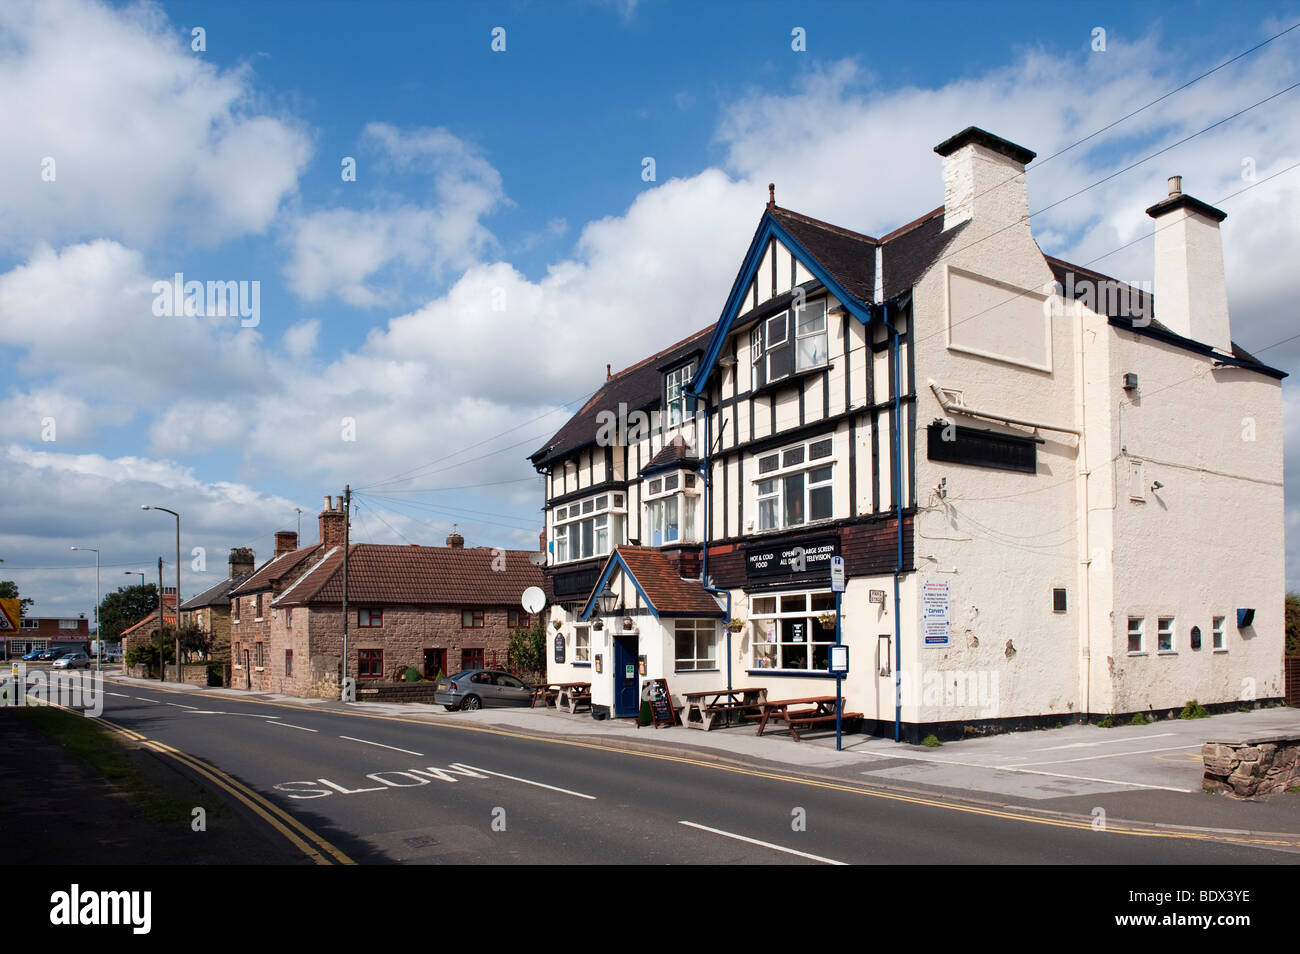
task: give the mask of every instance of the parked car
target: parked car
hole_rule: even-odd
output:
[[[435,691],[435,702],[444,706],[448,711],[475,710],[485,707],[531,706],[532,700],[532,689],[516,677],[506,672],[482,669],[474,669],[460,672],[438,681]]]
[[[65,669],[79,669],[83,668],[88,669],[90,664],[90,658],[88,654],[83,651],[75,651],[64,654],[54,661],[52,668]]]
[[[39,650],[34,650],[22,656],[21,659],[25,661],[34,661],[39,659],[40,657],[46,650],[37,649]]]
[[[54,661],[72,651],[65,649],[47,649],[39,654],[36,658],[39,661]]]

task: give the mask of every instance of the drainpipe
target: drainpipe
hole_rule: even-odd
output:
[[[696,401],[703,401],[706,407],[704,418],[704,449],[700,471],[704,487],[704,530],[702,536],[702,560],[701,579],[702,587],[712,594],[725,596],[726,604],[724,628],[726,632],[727,664],[726,668],[728,692],[732,689],[732,635],[729,626],[731,618],[731,594],[729,590],[718,589],[709,584],[708,569],[708,543],[711,525],[712,496],[711,481],[711,443],[710,420],[711,404],[703,395],[698,395]]]
[[[894,416],[893,481],[894,494],[897,500],[896,515],[896,567],[893,574],[895,637],[895,713],[894,742],[901,742],[901,659],[900,578],[903,568],[903,492],[901,478],[902,432],[903,424],[901,414],[901,373],[899,333],[889,317],[889,306],[886,302],[882,307],[882,317],[891,336],[894,368]]]

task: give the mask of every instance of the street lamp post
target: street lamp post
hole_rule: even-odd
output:
[[[180,610],[181,598],[180,576],[181,572],[180,557],[180,514],[167,508],[148,505],[142,505],[141,510],[155,510],[165,512],[174,516],[176,520],[176,596],[175,619],[175,657],[177,669],[178,682],[184,682],[181,667],[179,636],[181,620]],[[160,592],[160,607],[162,603],[162,596]],[[165,663],[162,668],[165,674]]]
[[[70,546],[72,551],[84,550],[96,553],[96,600],[94,612],[95,626],[95,640],[100,644],[95,656],[96,662],[96,674],[99,675],[101,671],[101,658],[104,646],[100,631],[98,611],[100,603],[100,551],[96,548]]]
[[[145,575],[144,571],[124,571],[124,575],[139,575],[141,579],[141,587],[145,587]]]

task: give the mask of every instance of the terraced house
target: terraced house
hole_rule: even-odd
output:
[[[717,323],[616,375],[530,460],[546,479],[546,536],[556,638],[548,675],[557,682],[591,680],[594,715],[635,715],[644,679],[666,677],[672,692],[761,685],[772,699],[827,695],[829,647],[839,638],[851,651],[843,698],[869,731],[913,739],[1180,707],[1189,699],[1220,707],[1281,697],[1284,581],[1280,373],[1231,341],[1219,224],[1225,213],[1183,193],[1178,179],[1147,212],[1154,225],[1154,289],[1136,287],[1044,255],[1031,233],[1025,167],[1035,153],[973,126],[940,144],[944,205],[877,239],[767,202]],[[828,567],[841,556],[849,579],[837,625]]]

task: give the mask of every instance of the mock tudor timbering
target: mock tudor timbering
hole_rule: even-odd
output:
[[[643,678],[666,677],[673,693],[761,685],[772,698],[826,695],[834,602],[828,581],[831,558],[843,557],[849,579],[839,620],[851,661],[844,700],[871,731],[917,738],[1180,707],[1192,697],[1211,708],[1281,695],[1283,573],[1280,373],[1230,341],[1218,224],[1223,213],[1182,193],[1180,181],[1149,213],[1157,219],[1155,294],[1042,254],[1030,230],[1025,170],[1033,152],[973,126],[941,143],[945,204],[879,239],[786,210],[770,197],[718,322],[607,379],[599,392],[529,459],[546,478],[546,573],[555,595],[549,674],[554,681],[592,681],[593,715],[636,715]],[[600,592],[614,594],[615,612],[599,612]]]

